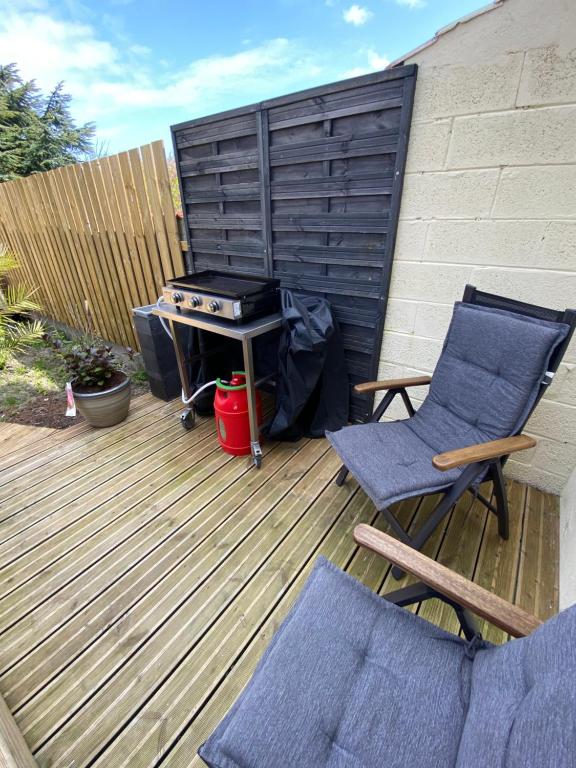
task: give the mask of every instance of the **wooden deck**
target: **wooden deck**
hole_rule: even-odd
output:
[[[323,554],[381,593],[396,587],[386,562],[356,548],[350,532],[359,521],[385,526],[353,479],[340,489],[332,482],[339,463],[325,440],[267,445],[261,471],[219,451],[211,419],[200,423],[191,433],[178,426],[179,403],[164,404],[146,395],[134,403],[128,421],[111,429],[92,430],[82,425],[57,432],[0,426],[0,690],[40,766],[179,767],[203,764],[194,754],[238,695],[270,639],[298,593],[317,555]],[[426,551],[441,562],[544,618],[557,611],[558,507],[556,498],[517,484],[510,484],[511,534],[508,542],[499,541],[494,520],[471,496],[460,504],[428,543]],[[435,500],[403,503],[398,513],[405,522],[417,527]],[[430,602],[419,612],[449,629],[457,629],[452,612]],[[489,627],[484,635],[500,643],[504,637]]]

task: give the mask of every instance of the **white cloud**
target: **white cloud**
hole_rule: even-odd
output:
[[[361,76],[376,71],[386,68],[390,62],[388,58],[379,54],[372,49],[361,49],[358,53],[367,58],[367,65],[355,67],[343,73],[342,78],[348,78]]]
[[[384,56],[379,55],[378,53],[373,50],[368,50],[367,52],[369,59],[369,64],[373,70],[378,70],[386,68],[390,64],[390,60]]]
[[[151,55],[152,51],[149,47],[142,45],[134,44],[129,47],[130,52],[137,56],[146,56]]]
[[[396,3],[401,6],[406,6],[412,10],[424,7],[426,4],[426,0],[396,0]]]
[[[0,0],[0,10],[4,13],[19,11],[36,10],[45,9],[48,5],[48,0]]]
[[[387,59],[369,48],[352,54],[350,65],[359,65],[343,76],[329,46],[307,47],[299,41],[277,38],[258,43],[250,39],[238,40],[237,51],[194,59],[177,66],[168,58],[162,58],[125,32],[108,24],[98,29],[78,16],[68,21],[54,9],[49,0],[0,0],[0,55],[3,63],[15,62],[24,78],[34,79],[45,93],[63,79],[66,92],[72,96],[72,112],[77,122],[96,121],[98,140],[108,140],[115,151],[154,139],[166,132],[170,124],[204,114],[208,114],[349,76],[364,74],[385,67]],[[373,14],[357,5],[349,8],[355,18],[349,23],[360,24]]]
[[[320,73],[321,68],[284,38],[277,38],[254,48],[226,56],[212,56],[191,62],[188,67],[178,72],[162,76],[162,81],[141,74],[140,79],[120,80],[105,79],[91,83],[88,87],[87,99],[102,111],[113,110],[119,107],[161,108],[172,107],[192,108],[201,104],[206,106],[202,109],[207,112],[210,103],[224,96],[233,97],[240,91],[244,94],[257,93],[261,87],[263,78],[273,79],[280,92],[283,88],[282,83],[314,77]]]
[[[24,79],[35,79],[43,90],[48,90],[63,79],[66,91],[73,97],[73,110],[78,121],[93,120],[130,108],[187,108],[208,113],[211,105],[223,98],[233,100],[239,92],[247,101],[253,92],[258,99],[263,83],[272,82],[276,92],[306,85],[321,72],[318,54],[307,51],[283,38],[277,38],[229,55],[218,55],[190,61],[189,65],[179,69],[166,67],[159,70],[150,59],[148,48],[137,43],[116,45],[100,36],[91,26],[73,21],[62,21],[29,5],[42,0],[21,0],[28,6],[17,11],[0,14],[0,48],[3,63],[16,62]]]
[[[343,17],[346,22],[356,26],[360,26],[366,23],[373,15],[371,11],[364,7],[355,4],[343,12]]]
[[[109,42],[97,39],[89,26],[80,23],[59,21],[43,13],[13,14],[5,14],[0,20],[0,47],[3,63],[16,62],[23,77],[36,80],[42,89],[50,89],[60,80],[75,79],[95,71],[114,72],[118,55],[116,50]]]

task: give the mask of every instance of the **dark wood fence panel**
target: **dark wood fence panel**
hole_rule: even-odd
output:
[[[188,268],[192,271],[211,268],[271,275],[281,279],[282,285],[298,292],[327,296],[342,329],[351,385],[375,377],[377,373],[401,194],[416,75],[415,66],[406,66],[306,91],[237,110],[185,123],[172,128],[188,236]],[[352,420],[363,421],[371,414],[373,398],[356,396],[351,390]]]
[[[207,268],[216,268],[266,274],[266,260],[261,209],[261,183],[258,128],[260,120],[258,112],[254,110],[240,115],[207,121],[195,121],[188,127],[174,134],[175,147],[181,184],[181,192],[189,239],[188,261],[191,270],[196,271]]]

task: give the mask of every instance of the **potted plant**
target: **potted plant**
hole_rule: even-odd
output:
[[[124,420],[128,415],[131,393],[131,379],[120,367],[110,346],[104,343],[91,340],[85,340],[69,348],[64,347],[60,340],[52,340],[53,346],[61,353],[69,378],[76,405],[80,413],[91,426],[98,427],[112,426]],[[128,352],[130,356],[134,353],[129,348]]]

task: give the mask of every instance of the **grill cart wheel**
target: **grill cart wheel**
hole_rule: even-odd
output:
[[[184,429],[189,430],[193,429],[195,424],[195,412],[193,408],[184,410],[180,416],[181,425]]]

